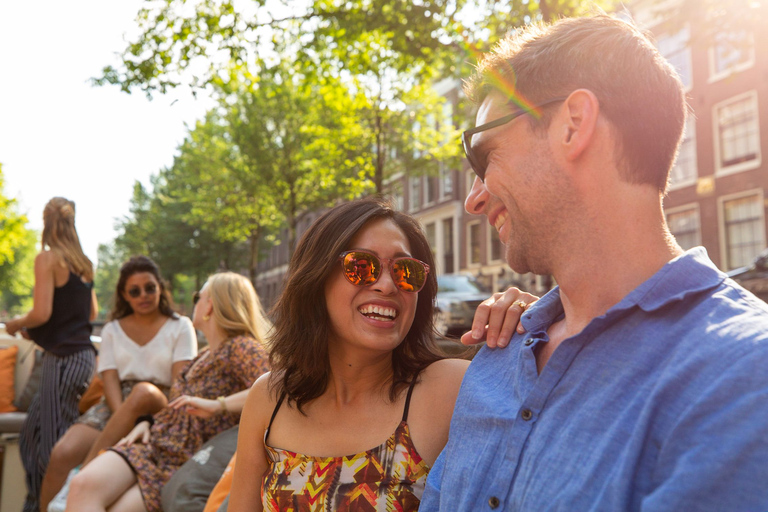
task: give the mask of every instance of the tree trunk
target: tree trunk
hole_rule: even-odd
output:
[[[249,278],[255,289],[256,287],[256,280],[258,276],[257,266],[259,253],[258,249],[260,234],[259,228],[254,228],[251,232],[248,239],[249,241]]]
[[[294,251],[296,242],[297,220],[297,203],[296,194],[297,196],[295,182],[291,182],[289,190],[289,200],[287,216],[288,224],[289,261],[292,256]]]
[[[377,195],[383,193],[383,184],[384,162],[385,157],[383,143],[383,129],[381,116],[377,109],[376,116],[376,143],[375,147],[376,157],[374,182]]]

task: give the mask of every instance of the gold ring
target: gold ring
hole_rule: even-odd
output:
[[[521,311],[525,311],[529,305],[526,302],[519,300],[513,302],[512,306],[521,306],[519,307],[523,310]]]

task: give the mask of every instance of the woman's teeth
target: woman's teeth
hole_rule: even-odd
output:
[[[394,308],[372,305],[364,305],[359,308],[359,310],[362,314],[371,318],[380,319],[384,319],[391,320],[396,318],[397,314]]]

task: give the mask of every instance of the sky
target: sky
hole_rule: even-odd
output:
[[[5,179],[4,195],[18,199],[20,212],[28,214],[30,228],[42,230],[42,210],[50,197],[63,196],[76,202],[76,225],[85,254],[96,263],[98,244],[111,242],[116,236],[115,221],[127,215],[134,182],[138,180],[148,186],[151,175],[172,164],[176,149],[192,126],[214,104],[208,97],[195,99],[187,89],[149,100],[142,92],[124,93],[116,86],[92,87],[88,79],[98,76],[105,65],[118,65],[118,55],[125,48],[128,35],[136,33],[135,17],[142,2],[138,0],[105,1],[73,0],[67,2],[47,0],[26,0],[22,2],[0,1],[0,161]]]

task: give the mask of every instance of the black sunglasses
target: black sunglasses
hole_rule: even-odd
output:
[[[197,304],[199,301],[201,297],[200,293],[199,291],[195,291],[193,295],[193,306]]]
[[[465,154],[473,170],[483,183],[484,182],[487,165],[486,159],[487,155],[479,155],[473,152],[471,144],[471,139],[474,134],[494,128],[508,123],[522,115],[530,113],[545,106],[558,102],[564,101],[567,97],[559,97],[528,108],[521,109],[513,113],[490,122],[462,132],[462,143]]]
[[[402,291],[415,293],[421,290],[425,284],[430,269],[429,265],[417,259],[408,257],[390,258],[381,258],[369,252],[360,250],[345,251],[339,255],[345,277],[352,284],[358,286],[368,286],[377,282],[382,273],[383,262],[387,262],[394,283]]]
[[[128,289],[126,293],[132,298],[137,298],[141,296],[142,292],[142,288],[138,286]],[[143,290],[146,295],[154,295],[157,291],[157,285],[153,283],[149,283],[144,286]]]

